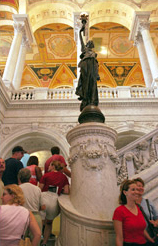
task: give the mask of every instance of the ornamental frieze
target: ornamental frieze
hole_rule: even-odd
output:
[[[113,147],[102,140],[98,139],[88,138],[87,141],[77,142],[78,143],[74,146],[70,148],[70,156],[68,160],[71,167],[72,167],[72,164],[75,164],[78,159],[80,159],[81,163],[84,168],[84,169],[89,170],[99,171],[103,169],[106,165],[110,157],[110,159],[118,168],[119,166],[119,160],[114,148],[115,147]]]

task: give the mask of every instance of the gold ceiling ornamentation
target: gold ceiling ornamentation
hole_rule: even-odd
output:
[[[53,37],[48,41],[49,50],[50,48],[51,52],[55,54],[56,56],[63,57],[69,56],[74,50],[75,49],[75,45],[76,45],[73,39],[68,35],[57,35]]]

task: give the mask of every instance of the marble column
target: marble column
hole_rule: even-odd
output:
[[[61,209],[61,225],[60,234],[56,244],[58,246],[93,246],[104,245],[111,246],[115,245],[115,239],[112,220],[112,216],[115,208],[117,207],[118,195],[116,174],[116,170],[119,166],[119,161],[114,144],[116,139],[116,132],[102,123],[91,122],[89,123],[84,123],[75,127],[75,128],[68,132],[67,136],[67,140],[70,145],[70,154],[69,161],[71,168],[71,187],[70,196],[63,195],[59,198],[59,202]]]
[[[11,86],[13,82],[13,77],[14,79],[14,85],[15,87],[15,82],[17,79],[19,74],[20,77],[20,72],[22,69],[20,66],[22,65],[23,67],[24,57],[26,53],[26,52],[25,48],[21,46],[22,42],[22,38],[24,41],[25,37],[28,39],[29,44],[30,46],[33,42],[33,36],[31,28],[29,21],[29,18],[27,14],[15,14],[13,15],[14,25],[14,36],[13,40],[8,57],[5,68],[3,76],[3,80],[6,86]],[[18,89],[20,85],[19,86],[19,81],[17,86],[16,84],[16,89]],[[16,74],[15,72],[16,69]],[[17,63],[18,61],[18,65]],[[21,65],[20,63],[21,61]]]
[[[2,78],[5,84],[5,85],[9,87],[12,82],[14,75],[14,73],[18,57],[21,43],[22,41],[22,37],[24,30],[24,25],[20,23],[14,23],[14,36],[9,53],[5,68],[3,76],[3,78]]]
[[[150,35],[149,29],[150,25],[149,22],[143,23],[145,22],[140,22],[138,28],[142,35],[143,40],[148,60],[152,75],[153,79],[153,83],[157,78],[158,80],[158,59],[154,45]]]
[[[18,90],[20,88],[21,80],[23,72],[24,64],[25,62],[26,52],[29,45],[27,37],[24,35],[22,39],[22,43],[21,44],[19,53],[17,62],[14,75],[13,82],[12,82],[15,89]]]
[[[141,34],[138,34],[135,38],[134,45],[137,47],[139,55],[140,60],[143,73],[146,86],[147,87],[151,87],[152,81],[153,81],[151,72],[149,64],[146,53],[144,46],[143,40]]]

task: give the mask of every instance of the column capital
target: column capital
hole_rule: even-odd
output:
[[[22,41],[22,45],[21,43],[22,46],[28,48],[26,49],[30,48],[30,44],[28,39],[25,34],[24,36],[23,34]]]
[[[13,24],[14,30],[14,34],[20,33],[22,33],[20,32],[25,33],[25,31],[24,24],[22,23],[15,23]]]
[[[137,36],[139,32],[141,32],[142,29],[139,28],[144,25],[144,28],[146,24],[147,25],[146,28],[147,30],[147,26],[149,29],[149,21],[150,15],[150,11],[137,11],[134,13],[134,17],[133,19],[130,33],[129,38],[130,40],[134,41],[135,37],[136,36]]]
[[[144,30],[149,30],[150,26],[150,22],[149,21],[147,22],[140,22],[138,26],[138,31],[141,32]]]
[[[24,29],[24,32],[28,39],[30,44],[32,44],[34,39],[33,36],[31,26],[29,20],[29,18],[27,14],[13,14],[13,18],[15,26],[18,25],[16,26],[21,25],[23,25]]]
[[[143,43],[143,39],[141,34],[139,32],[137,36],[135,36],[134,42],[134,46],[138,46],[139,44]]]

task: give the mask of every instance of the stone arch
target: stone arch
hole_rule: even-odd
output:
[[[126,131],[123,132],[119,133],[118,132],[116,144],[115,145],[117,150],[122,148],[130,143],[143,136],[144,135],[146,135],[142,132],[140,132],[133,130],[130,130]]]
[[[35,32],[35,31],[43,26],[53,23],[64,23],[72,27],[74,27],[73,15],[74,9],[74,8],[69,5],[63,4],[57,3],[59,4],[44,3],[46,4],[38,5],[37,5],[29,10],[29,12],[28,12],[30,20],[32,27],[33,32]]]
[[[89,6],[87,10],[89,13],[89,23],[90,27],[98,23],[103,22],[110,22],[117,23],[124,26],[128,29],[130,30],[131,24],[133,19],[133,15],[134,11],[138,11],[141,10],[137,7],[130,6],[126,4],[120,2],[116,4],[115,2],[111,2],[111,4],[108,0],[108,2],[100,3],[98,3],[90,7]]]
[[[153,127],[148,127],[145,125],[139,124],[135,124],[134,121],[127,121],[126,124],[124,124],[121,126],[116,127],[115,130],[116,130],[118,134],[117,135],[117,140],[115,144],[116,148],[119,149],[134,141],[139,138],[156,129]]]
[[[20,145],[29,153],[31,153],[42,150],[50,150],[50,148],[54,145],[58,146],[61,150],[61,154],[67,159],[68,158],[69,150],[69,145],[65,137],[58,132],[50,129],[41,128],[39,127],[38,129],[34,129],[30,130],[30,128],[26,128],[18,132],[9,135],[6,140],[3,141],[3,145],[1,148],[1,156],[5,159],[11,156],[11,151],[15,145]]]

